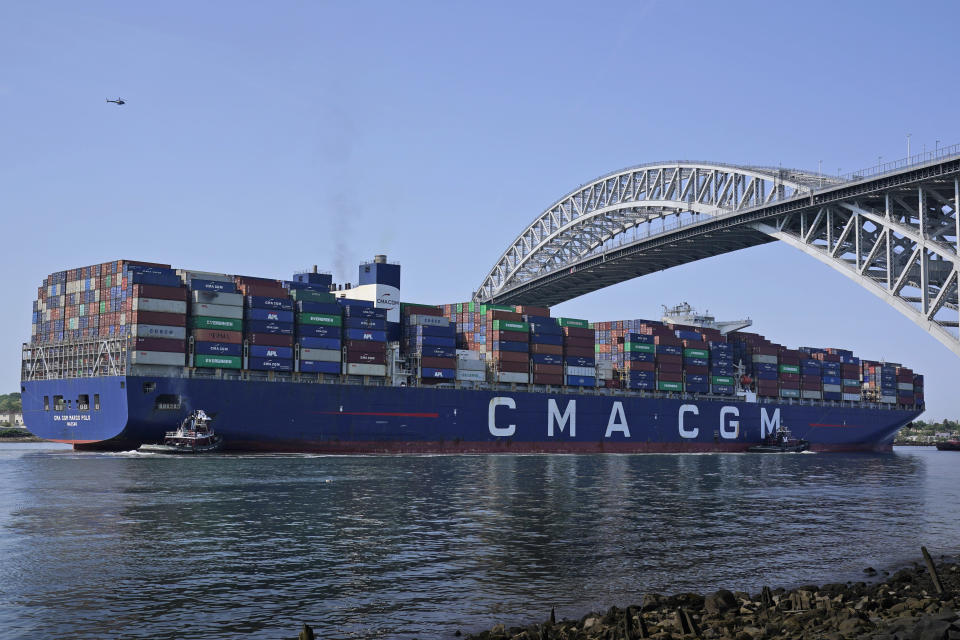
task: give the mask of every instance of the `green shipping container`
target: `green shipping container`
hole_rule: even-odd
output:
[[[587,320],[571,318],[558,318],[558,324],[563,327],[589,328],[589,324],[590,324]]]
[[[798,365],[780,364],[779,367],[779,372],[784,373],[799,374],[800,370]]]
[[[190,327],[196,329],[213,329],[235,331],[242,331],[243,327],[243,323],[241,319],[236,319],[202,316],[195,316],[190,318]]]
[[[102,314],[106,313],[106,303],[107,302],[103,301],[99,303],[99,313]]]
[[[218,368],[237,369],[241,369],[241,356],[206,355],[194,355],[194,367]]]
[[[112,287],[112,274],[110,275],[106,275],[105,277],[104,284],[105,288],[109,288]]]
[[[686,357],[701,358],[705,359],[709,358],[709,352],[708,350],[693,348],[685,348],[682,354]]]
[[[463,311],[463,303],[457,303],[456,306],[456,310],[455,308],[456,313],[462,313]]]
[[[732,376],[711,376],[711,384],[718,385],[734,385],[735,381]]]
[[[296,315],[296,321],[301,324],[307,324],[327,326],[336,326],[338,327],[342,325],[342,317],[338,315],[313,313],[300,313]]]
[[[468,306],[468,311],[470,312],[474,312],[475,310],[475,304],[474,302],[470,302]]]
[[[515,307],[511,306],[503,305],[482,305],[483,314],[490,310],[497,310],[511,312],[515,312]]]
[[[854,379],[843,379],[842,382],[843,386],[854,387],[854,386],[859,387],[861,386],[861,381]]]
[[[657,381],[657,389],[661,391],[683,391],[683,385],[681,382],[663,381]]]
[[[622,349],[626,352],[632,352],[655,353],[656,345],[652,344],[643,343],[625,342]]]
[[[290,293],[291,298],[296,301],[306,301],[324,303],[336,302],[336,298],[334,294],[303,289],[292,289]]]
[[[520,321],[494,320],[493,323],[493,330],[529,332],[529,323]]]
[[[780,396],[784,398],[799,398],[801,394],[800,395],[800,390],[796,389],[780,389]]]

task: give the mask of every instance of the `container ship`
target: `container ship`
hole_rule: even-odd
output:
[[[39,288],[33,307],[32,336],[23,346],[21,389],[25,423],[35,435],[82,449],[127,450],[155,442],[197,408],[210,414],[227,450],[344,453],[620,452],[743,452],[785,426],[817,451],[889,451],[896,431],[924,411],[923,378],[900,364],[865,360],[844,349],[801,347],[793,350],[745,330],[750,321],[722,323],[683,304],[670,310],[659,320],[590,321],[552,315],[549,308],[469,303],[436,305],[401,302],[400,265],[380,256],[360,265],[357,284],[338,284],[315,267],[283,280],[177,269],[165,264],[122,260],[51,273]]]

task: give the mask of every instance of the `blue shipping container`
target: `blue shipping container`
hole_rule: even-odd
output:
[[[452,324],[445,327],[439,326],[421,325],[417,325],[408,329],[412,334],[428,336],[451,337],[455,337],[456,333],[456,324]]]
[[[349,340],[359,340],[379,342],[386,342],[386,332],[382,331],[358,329],[345,329],[345,338]]]
[[[284,323],[294,323],[294,314],[292,311],[268,309],[249,308],[245,310],[245,318],[249,320],[253,320],[272,321]]]
[[[451,358],[456,357],[456,347],[451,347],[439,346],[423,345],[420,351],[421,355],[425,357]]]
[[[253,370],[270,371],[283,371],[288,372],[293,370],[293,363],[292,359],[255,357],[251,356],[249,359],[249,369]]]
[[[407,342],[411,345],[419,345],[452,347],[456,346],[456,339],[451,337],[427,336],[410,336]],[[526,347],[526,342],[522,344]]]
[[[342,344],[340,338],[307,337],[299,337],[297,341],[303,348],[331,350],[340,349]]]
[[[532,333],[548,335],[556,335],[561,336],[563,332],[561,327],[557,325],[555,321],[553,323],[545,322],[539,322],[531,323],[530,328],[530,332]]]
[[[376,318],[354,317],[348,317],[344,319],[344,327],[348,329],[362,329],[382,331],[386,331],[387,325],[386,320]]]
[[[455,376],[455,370],[451,368],[439,368],[421,367],[421,379],[431,379],[435,378],[444,379],[453,379]]]
[[[193,278],[189,283],[190,290],[202,290],[226,293],[236,293],[236,285],[232,282],[228,282],[200,279]]]
[[[561,355],[553,354],[531,354],[531,360],[536,364],[545,364],[556,365],[563,364],[563,358]]]
[[[318,325],[302,324],[296,324],[296,335],[303,337],[334,338],[341,338],[341,327],[331,327]]]
[[[565,359],[565,364],[569,366],[587,367],[591,367],[595,366],[595,359],[586,357],[576,356],[567,356]]]
[[[194,348],[195,354],[202,355],[242,356],[242,344],[236,344],[199,341],[195,343]]]
[[[501,341],[492,343],[492,350],[497,351],[501,351],[516,352],[520,353],[529,351],[529,347],[528,343],[523,342]]]
[[[249,320],[244,323],[244,328],[247,333],[263,333],[281,335],[293,335],[294,331],[294,324],[281,322],[261,320]]]
[[[562,334],[531,333],[529,339],[532,344],[544,344],[558,346],[562,346],[563,342],[563,338]]]
[[[566,384],[570,386],[577,386],[592,387],[596,386],[596,377],[585,376],[567,375],[566,378]]]
[[[294,307],[294,302],[289,299],[272,297],[258,296],[245,296],[245,306],[249,308],[274,309],[289,311],[293,311]]]
[[[361,317],[386,319],[388,310],[385,308],[374,308],[372,302],[367,303],[370,306],[362,306],[354,302],[343,306],[345,316],[352,317]]]
[[[291,347],[256,345],[250,345],[249,348],[251,356],[266,358],[270,358],[289,359],[293,357],[293,350]]]

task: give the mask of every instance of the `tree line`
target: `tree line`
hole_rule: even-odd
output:
[[[22,412],[21,397],[21,393],[9,393],[7,394],[0,395],[0,412]]]

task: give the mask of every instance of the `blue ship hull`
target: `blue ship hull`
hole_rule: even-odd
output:
[[[684,452],[743,451],[783,424],[817,451],[889,451],[896,432],[920,413],[921,409],[849,404],[826,405],[779,402],[746,402],[739,398],[698,397],[678,398],[635,395],[397,387],[175,377],[120,376],[21,382],[24,417],[27,427],[39,437],[85,448],[128,450],[145,443],[158,442],[192,410],[200,407],[214,416],[213,426],[224,439],[225,450],[347,453],[596,452]],[[79,411],[77,403],[81,393],[90,399],[88,408]],[[63,410],[56,411],[55,395],[64,398]]]

